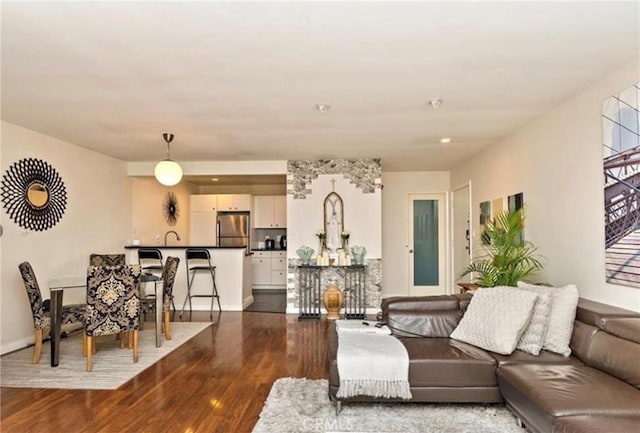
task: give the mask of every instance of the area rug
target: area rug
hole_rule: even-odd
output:
[[[274,383],[253,433],[334,432],[389,433],[523,433],[522,429],[517,425],[516,418],[502,405],[401,403],[387,404],[355,403],[343,403],[341,413],[336,416],[335,407],[328,399],[328,384],[326,380],[318,380],[283,378]]]
[[[86,372],[86,360],[82,355],[82,335],[79,333],[61,340],[61,348],[59,366],[54,368],[50,367],[50,345],[48,341],[43,344],[41,360],[39,364],[32,364],[33,346],[0,357],[0,386],[5,387],[30,388],[98,389],[116,389],[199,333],[212,324],[207,322],[193,323],[171,322],[172,340],[165,340],[163,335],[161,348],[155,347],[155,331],[152,323],[139,332],[139,361],[134,364],[131,350],[119,348],[119,343],[114,336],[98,337],[98,352],[94,355],[92,372]]]

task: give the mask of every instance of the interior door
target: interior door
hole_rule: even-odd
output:
[[[410,219],[409,223],[410,285],[410,295],[414,296],[443,294],[447,293],[446,286],[446,230],[446,194],[409,194]]]
[[[452,201],[452,223],[453,265],[453,280],[456,282],[470,282],[470,276],[460,277],[460,274],[466,269],[470,262],[471,246],[471,230],[470,223],[471,219],[470,192],[470,185],[466,184],[453,190]]]

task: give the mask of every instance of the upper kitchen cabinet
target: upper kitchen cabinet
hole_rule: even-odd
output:
[[[190,195],[190,211],[193,212],[217,210],[217,195],[211,194],[202,194],[198,195]]]
[[[254,196],[254,223],[256,228],[286,228],[286,195],[280,196]]]
[[[251,195],[247,194],[222,194],[217,196],[218,211],[251,211]]]
[[[200,195],[190,195],[190,234],[189,241],[190,245],[211,246],[216,246],[216,226],[217,204],[217,196],[212,194],[204,194]]]

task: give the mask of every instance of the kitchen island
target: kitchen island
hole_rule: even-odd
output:
[[[129,245],[124,247],[127,253],[127,263],[138,264],[138,248],[156,248],[162,252],[163,260],[170,256],[178,257],[180,261],[173,289],[174,301],[179,315],[187,293],[187,276],[185,250],[189,248],[202,248],[208,250],[211,256],[212,265],[216,266],[216,286],[218,291],[222,311],[241,311],[253,302],[251,287],[252,281],[252,268],[251,255],[246,253],[245,247],[187,246]],[[198,294],[207,295],[211,293],[211,277],[206,272],[198,272],[193,280],[191,294]],[[211,298],[192,298],[193,311],[209,311],[211,303]],[[217,303],[214,303],[214,311],[217,311]]]

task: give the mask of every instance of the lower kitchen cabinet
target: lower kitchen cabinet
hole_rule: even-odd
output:
[[[286,255],[286,251],[254,251],[252,260],[253,272],[252,289],[258,290],[261,289],[282,289],[286,288],[286,279],[287,272]]]

